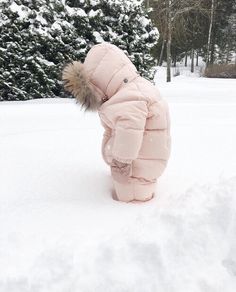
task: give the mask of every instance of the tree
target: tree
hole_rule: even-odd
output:
[[[206,63],[208,66],[209,60],[210,48],[212,33],[212,29],[214,16],[215,6],[215,0],[211,0],[211,13],[210,22],[208,36],[207,50]]]
[[[194,58],[197,54],[196,64],[198,64],[198,56],[202,56],[204,60],[210,64],[216,63],[227,63],[232,62],[235,55],[236,47],[236,0],[170,0],[171,30],[171,58],[175,67],[176,61],[185,58],[185,65],[187,65],[187,57],[191,55],[191,70],[194,71]],[[162,65],[162,58],[167,61],[167,53],[168,25],[167,18],[168,0],[149,0],[149,11],[151,18],[158,29],[160,33],[160,41],[155,47],[155,51],[152,50],[153,55],[159,60],[157,65]]]
[[[215,0],[215,8],[213,22],[212,32],[212,36],[210,52],[210,58],[209,63],[212,64],[215,62],[225,63],[229,62],[232,57],[230,57],[231,52],[234,53],[236,48],[235,43],[235,34],[236,12],[236,4],[235,0]]]
[[[159,64],[163,63],[161,59],[162,59],[164,48],[165,42],[167,47],[166,50],[167,72],[167,81],[168,83],[171,79],[170,69],[171,65],[172,53],[174,56],[174,63],[176,63],[177,58],[177,54],[183,54],[186,50],[190,50],[192,53],[192,57],[194,54],[194,39],[196,39],[196,29],[190,28],[191,20],[194,14],[204,14],[201,0],[154,0],[149,4],[154,8],[151,12],[151,17],[154,21],[158,28],[160,32],[162,40],[163,40],[160,53]],[[191,38],[191,42],[189,41]]]
[[[0,59],[0,100],[22,100],[46,97],[56,97],[60,95],[62,91],[61,85],[59,79],[62,64],[72,59],[81,57],[86,39],[79,40],[77,32],[71,23],[71,18],[61,1],[53,0],[48,1],[44,0],[37,1],[23,0],[18,0],[9,2],[1,2],[0,7],[1,17],[3,20],[0,27],[0,46],[2,53]],[[84,25],[82,21],[80,27],[84,32]]]
[[[171,48],[172,30],[172,23],[171,6],[171,0],[167,0],[166,3],[167,3],[166,8],[166,13],[167,31],[167,82],[170,82],[171,80]]]
[[[94,33],[94,42],[97,43],[104,41],[111,42],[127,52],[127,54],[131,59],[141,74],[145,77],[152,79],[153,77],[153,73],[152,68],[156,65],[155,60],[150,53],[151,50],[157,42],[159,36],[158,31],[153,25],[145,9],[143,9],[141,1],[137,2],[130,0],[115,0],[117,1],[109,0],[102,0],[93,2],[93,9],[85,6],[85,10],[90,16],[89,21],[91,26],[95,28]]]
[[[108,41],[118,45],[121,49],[125,49],[143,75],[151,77],[151,68],[156,64],[149,52],[158,39],[158,32],[153,26],[146,13],[143,9],[140,2],[118,0],[114,1],[96,0],[73,0],[69,1],[57,0],[2,0],[0,6],[0,100],[23,100],[36,98],[57,97],[69,97],[63,90],[60,78],[60,73],[64,64],[77,59],[83,61],[91,46],[102,41]]]

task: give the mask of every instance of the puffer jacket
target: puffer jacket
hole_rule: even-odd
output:
[[[83,64],[73,65],[80,67],[87,79],[82,82],[88,83],[87,90],[82,96],[94,94],[93,100],[88,102],[86,98],[78,96],[81,88],[77,90],[71,79],[67,89],[72,88],[71,91],[87,108],[98,108],[98,112],[103,126],[105,130],[103,138],[102,149],[103,158],[108,165],[111,165],[113,159],[125,163],[131,163],[131,169],[130,178],[139,181],[148,181],[155,182],[158,177],[163,173],[170,155],[170,126],[169,113],[167,104],[160,96],[158,89],[149,81],[141,77],[132,63],[122,50],[112,44],[106,43],[94,45],[88,53]]]

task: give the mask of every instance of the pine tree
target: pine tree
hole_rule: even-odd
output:
[[[211,50],[210,63],[213,64],[214,62],[227,63],[231,59],[230,57],[231,53],[235,53],[236,46],[235,42],[236,10],[236,4],[235,0],[214,0],[216,1],[215,5],[213,29],[212,35]]]
[[[150,69],[156,64],[150,54],[150,50],[157,40],[157,31],[152,25],[141,5],[141,2],[118,0],[113,1],[97,0],[72,0],[68,1],[62,0],[1,0],[0,5],[0,100],[22,100],[51,97],[67,97],[68,95],[63,91],[60,79],[60,73],[64,64],[72,60],[84,60],[86,54],[92,45],[105,41],[115,44],[126,51],[143,75],[150,76]]]
[[[142,1],[122,0],[90,0],[86,1],[82,4],[80,0],[72,0],[67,2],[68,5],[72,7],[83,7],[86,13],[88,14],[90,26],[94,28],[93,33],[92,40],[94,44],[106,41],[114,44],[126,51],[128,55],[134,63],[139,71],[142,75],[151,79],[153,77],[153,73],[152,69],[156,63],[150,52],[153,47],[157,42],[158,38],[158,31],[153,25],[142,5]]]
[[[42,0],[38,1],[30,0],[17,0],[15,1],[6,1],[0,3],[0,17],[2,20],[0,27],[0,48],[1,52],[0,61],[0,100],[24,100],[38,98],[65,96],[68,96],[63,93],[60,81],[60,74],[62,65],[67,62],[73,59],[78,59],[84,56],[84,52],[87,42],[82,36],[77,33],[79,28],[75,29],[73,25],[73,18],[75,13],[78,17],[78,11],[68,11],[66,6],[60,0]],[[79,18],[81,19],[80,26],[80,31],[88,31],[87,23],[83,19],[80,12]]]

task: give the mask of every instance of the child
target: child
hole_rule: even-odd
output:
[[[117,199],[121,201],[128,202],[146,201],[151,199],[154,195],[156,186],[156,180],[162,173],[166,167],[169,156],[170,149],[169,118],[168,106],[165,101],[161,98],[157,89],[152,83],[140,76],[135,67],[123,51],[114,45],[105,42],[94,46],[89,51],[83,64],[78,61],[69,64],[64,68],[62,76],[65,89],[76,97],[78,102],[87,110],[97,110],[103,126],[105,130],[102,145],[102,152],[104,160],[110,167]]]

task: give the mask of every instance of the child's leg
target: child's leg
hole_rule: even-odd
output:
[[[113,181],[113,182],[117,198],[120,201],[126,202],[130,202],[130,201],[134,200],[134,187],[132,182],[128,183],[120,183],[114,180]]]
[[[156,187],[156,183],[155,182],[151,182],[143,184],[136,182],[134,184],[134,200],[137,201],[147,201],[151,200],[154,196]]]
[[[151,182],[149,183],[142,183],[142,184],[136,181],[132,181],[127,183],[120,183],[114,180],[113,181],[113,182],[118,201],[128,202],[137,201],[147,201],[153,198],[155,191],[156,183]]]

